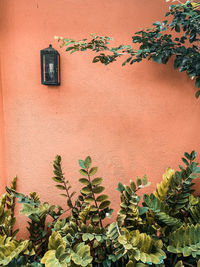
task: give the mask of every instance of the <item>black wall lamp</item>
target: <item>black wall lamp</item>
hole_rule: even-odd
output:
[[[41,83],[45,85],[60,85],[60,55],[57,50],[54,49],[50,43],[49,47],[40,51],[41,61]]]

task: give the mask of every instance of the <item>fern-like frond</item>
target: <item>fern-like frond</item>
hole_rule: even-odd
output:
[[[0,266],[5,266],[9,264],[12,260],[20,255],[20,253],[21,253],[27,249],[29,242],[28,240],[24,241],[18,241],[9,237],[4,236],[0,236]]]
[[[182,254],[185,258],[191,255],[195,258],[198,255],[200,255],[200,225],[198,224],[196,225],[191,225],[183,226],[178,229],[172,233],[169,237],[169,245],[167,248],[168,251],[174,253],[178,254]]]
[[[139,230],[135,230],[130,232],[129,233],[127,229],[123,228],[122,229],[122,233],[118,238],[119,243],[122,244],[125,250],[125,253],[128,253],[129,257],[129,259],[144,262],[142,263],[155,264],[161,264],[166,257],[165,253],[162,249],[163,244],[161,240],[155,241],[151,236],[146,234],[147,233],[140,233]]]
[[[168,167],[166,171],[163,175],[162,178],[162,182],[159,184],[157,184],[156,193],[155,191],[154,195],[161,200],[164,200],[167,192],[169,188],[170,183],[172,178],[175,173],[175,171],[173,169],[169,168]]]

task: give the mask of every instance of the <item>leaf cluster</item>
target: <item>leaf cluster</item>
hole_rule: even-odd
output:
[[[138,63],[145,59],[151,60],[160,64],[166,64],[172,57],[174,61],[174,68],[179,70],[181,72],[185,71],[190,78],[195,80],[196,87],[200,87],[200,49],[199,45],[200,35],[200,3],[189,0],[184,3],[180,2],[177,4],[170,5],[169,10],[165,15],[163,22],[157,21],[153,23],[152,27],[140,30],[133,35],[132,38],[133,45],[138,44],[139,48],[135,49],[131,46],[122,44],[116,47],[110,47],[109,42],[112,38],[105,36],[100,36],[92,34],[89,40],[85,38],[78,41],[72,39],[60,37],[56,37],[60,43],[60,47],[66,47],[66,51],[72,53],[79,51],[84,51],[91,50],[99,54],[93,58],[93,63],[99,62],[103,64],[107,65],[115,61],[122,56],[126,56],[126,58],[122,65]],[[200,89],[196,93],[197,99],[200,95]]]
[[[53,166],[54,175],[53,179],[58,189],[62,191],[65,196],[67,209],[65,210],[59,206],[50,206],[47,202],[41,203],[39,196],[34,192],[26,196],[15,191],[16,185],[11,188],[7,188],[8,206],[5,211],[6,199],[3,195],[3,210],[7,217],[12,216],[7,211],[13,205],[11,199],[17,198],[19,203],[23,205],[21,212],[29,218],[28,224],[29,240],[17,240],[12,231],[2,232],[0,239],[0,266],[49,267],[57,266],[64,267],[76,267],[80,266],[87,267],[93,266],[104,267],[143,267],[148,266],[163,267],[168,266],[175,267],[200,266],[200,197],[194,195],[193,185],[200,172],[199,164],[195,161],[196,157],[196,152],[186,153],[182,159],[184,165],[179,165],[180,170],[176,172],[169,167],[163,175],[161,183],[157,185],[155,193],[143,194],[143,198],[137,193],[150,184],[146,175],[141,178],[137,177],[135,182],[131,180],[129,185],[118,183],[117,190],[120,194],[120,208],[115,222],[105,226],[104,219],[112,213],[108,196],[104,194],[103,179],[96,176],[98,168],[92,165],[91,157],[79,161],[81,177],[79,181],[82,187],[78,196],[71,190],[70,183],[65,177],[62,167],[62,161],[60,156],[56,156]],[[52,219],[47,223],[47,216]]]

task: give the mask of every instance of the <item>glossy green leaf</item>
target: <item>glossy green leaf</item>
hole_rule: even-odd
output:
[[[85,170],[84,169],[80,169],[79,172],[80,174],[84,176],[88,176],[88,172]]]
[[[79,164],[81,168],[85,169],[86,168],[85,164],[83,160],[79,160]]]
[[[90,183],[88,179],[84,178],[80,178],[79,181],[81,183],[85,185],[89,185]]]
[[[56,189],[57,188],[61,190],[65,190],[65,187],[61,185],[56,185]]]
[[[102,202],[101,203],[99,207],[100,209],[104,209],[108,208],[111,202],[107,200]]]
[[[108,196],[103,194],[103,195],[98,196],[96,199],[97,202],[101,202],[107,200],[108,198]]]
[[[101,178],[96,178],[92,180],[92,184],[93,186],[100,185],[102,183],[103,179]]]
[[[81,189],[81,193],[85,194],[86,195],[93,193],[92,192],[90,188],[88,187],[84,187]]]
[[[63,183],[63,180],[61,178],[57,177],[52,177],[52,178],[55,182],[62,183]]]
[[[98,167],[94,167],[90,169],[89,174],[91,177],[92,175],[93,177],[94,173],[95,175],[98,169]]]
[[[84,164],[86,169],[89,169],[92,162],[91,157],[89,156],[85,159]]]
[[[98,194],[103,192],[105,188],[102,186],[98,186],[95,188],[93,188],[93,192],[97,194]]]
[[[85,198],[84,201],[84,202],[89,203],[93,202],[94,201],[93,197],[89,196]]]
[[[141,179],[137,177],[136,180],[137,186],[143,185],[142,184],[142,180]]]
[[[117,186],[116,190],[122,193],[125,189],[124,185],[122,183],[118,183],[118,188]]]

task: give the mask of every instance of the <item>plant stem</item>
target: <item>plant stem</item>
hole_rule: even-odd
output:
[[[183,262],[183,264],[184,264],[191,267],[195,267],[195,265],[187,263],[188,262]]]
[[[176,255],[173,261],[172,267],[173,266],[175,266],[177,259],[178,256]]]
[[[100,214],[98,205],[96,200],[95,195],[93,191],[92,185],[90,177],[88,170],[87,168],[88,177],[88,181],[89,180],[92,192],[92,196],[94,200],[96,208],[98,209],[98,213],[100,221],[99,220],[101,228],[103,228],[103,226]]]
[[[65,189],[65,190],[67,194],[67,196],[71,204],[71,207],[69,208],[73,209],[74,208],[73,204],[71,200],[71,198],[69,194],[69,192],[67,188],[67,185],[63,176],[63,182]]]

